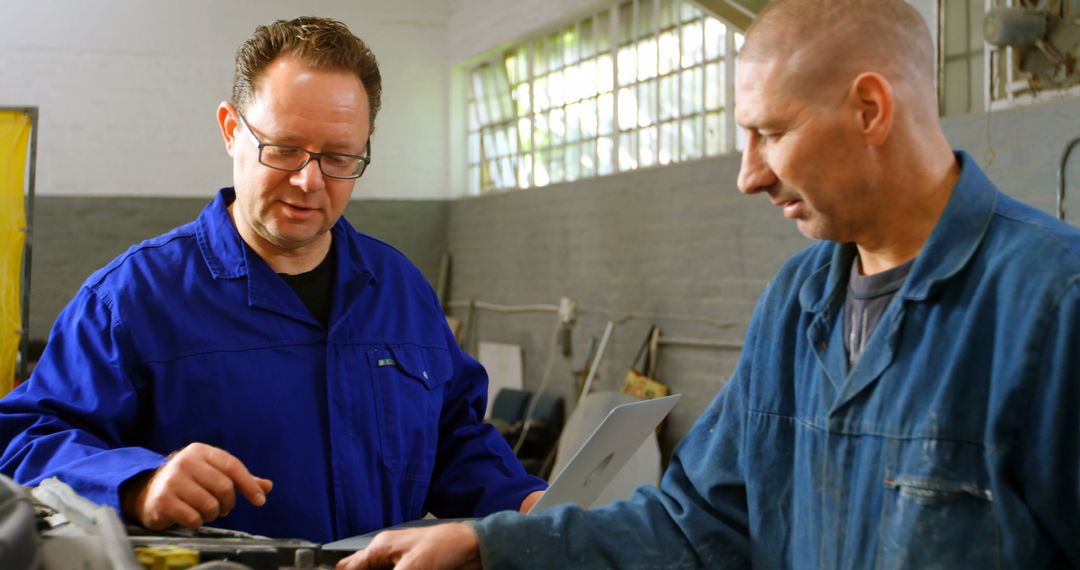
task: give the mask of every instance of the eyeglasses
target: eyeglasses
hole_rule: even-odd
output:
[[[368,140],[366,154],[362,156],[332,152],[320,153],[293,146],[263,143],[248,124],[241,112],[237,108],[237,114],[241,123],[254,140],[259,151],[259,164],[278,170],[294,172],[304,169],[310,161],[315,160],[324,176],[337,179],[355,179],[360,178],[371,161],[371,139]]]

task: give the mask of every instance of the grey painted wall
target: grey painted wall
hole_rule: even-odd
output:
[[[163,233],[196,217],[211,198],[129,198],[63,197],[41,196],[35,201],[30,313],[31,339],[46,340],[53,321],[89,275],[134,244]],[[390,242],[412,259],[431,282],[435,281],[444,249],[449,203],[441,200],[353,200],[347,208],[345,216],[357,229]]]

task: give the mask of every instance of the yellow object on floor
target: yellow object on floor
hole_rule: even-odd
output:
[[[135,551],[138,562],[148,570],[182,570],[198,565],[200,561],[199,552],[190,549],[172,546],[159,546],[157,547],[136,547]]]

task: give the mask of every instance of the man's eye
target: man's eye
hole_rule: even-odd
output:
[[[330,154],[323,155],[323,160],[328,164],[338,167],[346,167],[352,164],[354,164],[356,159],[350,157]]]
[[[285,147],[266,147],[263,152],[269,152],[273,157],[280,158],[293,158],[302,154],[304,152],[297,148]]]

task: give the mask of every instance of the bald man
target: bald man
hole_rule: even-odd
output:
[[[567,505],[533,515],[497,514],[477,522],[383,535],[338,568],[369,568],[396,562],[399,570],[421,567],[613,568],[1034,568],[1080,566],[1080,232],[998,192],[967,154],[952,152],[937,121],[932,42],[920,15],[901,0],[778,0],[765,9],[747,33],[736,82],[736,118],[748,134],[738,185],[743,194],[763,194],[816,243],[787,262],[760,297],[735,374],[677,449],[659,488],[643,487],[629,500],[588,512]]]

